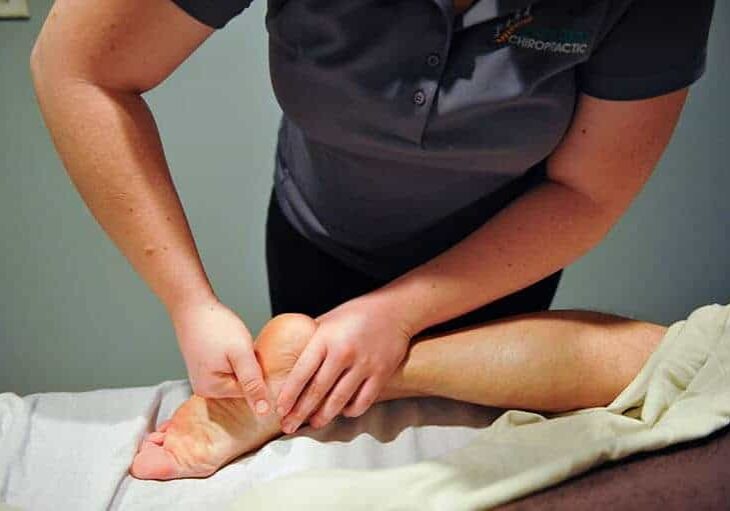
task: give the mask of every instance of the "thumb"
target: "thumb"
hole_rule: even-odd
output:
[[[254,352],[252,343],[250,343],[235,349],[229,356],[229,361],[235,373],[244,396],[251,410],[258,415],[267,415],[271,408],[268,397],[268,390],[263,377],[262,371]],[[263,402],[266,408],[261,408]]]

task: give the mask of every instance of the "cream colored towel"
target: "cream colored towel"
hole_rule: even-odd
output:
[[[610,405],[546,417],[535,413],[515,410],[507,411],[466,446],[439,459],[383,470],[320,470],[301,472],[249,489],[233,506],[232,511],[315,509],[319,511],[364,510],[472,510],[490,508],[563,481],[609,460],[616,460],[641,451],[649,451],[705,436],[730,423],[730,306],[710,305],[695,310],[686,320],[673,324],[638,375]]]

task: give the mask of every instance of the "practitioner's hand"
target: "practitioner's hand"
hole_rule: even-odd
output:
[[[282,430],[286,433],[293,433],[307,418],[313,427],[323,427],[342,411],[344,415],[353,417],[363,414],[372,404],[406,355],[411,335],[389,305],[370,295],[364,295],[341,305],[316,319],[317,329],[285,381],[277,401],[277,413],[283,417]]]
[[[174,328],[187,369],[191,385],[195,394],[207,398],[245,398],[250,408],[255,411],[255,404],[261,400],[269,404],[263,415],[272,409],[261,368],[254,353],[252,337],[242,320],[232,310],[216,300],[178,308],[171,314]]]

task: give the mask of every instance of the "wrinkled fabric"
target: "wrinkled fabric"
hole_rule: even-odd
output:
[[[40,511],[156,510],[197,511],[202,509],[228,506],[247,489],[267,481],[305,470],[329,468],[367,469],[396,467],[440,456],[466,444],[501,411],[441,398],[415,398],[378,403],[359,418],[339,417],[325,428],[317,430],[305,425],[295,434],[281,437],[242,457],[205,479],[188,479],[164,482],[136,480],[127,473],[143,436],[171,417],[174,412],[190,395],[190,387],[185,381],[171,381],[148,387],[108,389],[74,393],[49,392],[21,397],[10,393],[0,394],[0,502],[25,510]]]

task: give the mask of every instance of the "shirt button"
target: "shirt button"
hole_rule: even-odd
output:
[[[423,106],[426,102],[426,95],[424,91],[420,89],[414,93],[413,98],[413,103],[418,106]]]
[[[431,67],[435,67],[439,65],[441,61],[441,60],[440,56],[436,53],[432,53],[428,55],[426,60],[427,64]]]

